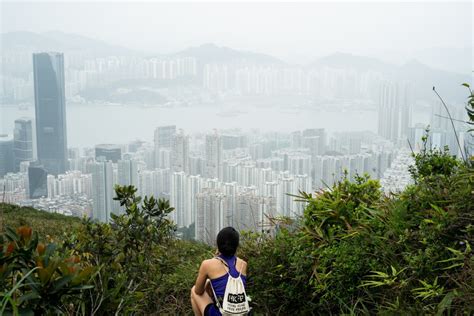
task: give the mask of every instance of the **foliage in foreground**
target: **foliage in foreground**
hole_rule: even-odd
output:
[[[387,198],[381,195],[376,181],[361,177],[354,183],[344,180],[334,185],[331,189],[312,196],[302,195],[309,203],[302,218],[289,225],[283,225],[275,238],[269,236],[249,235],[242,249],[244,255],[249,261],[251,286],[250,290],[254,297],[257,310],[273,315],[276,310],[283,315],[294,312],[301,314],[380,313],[409,314],[441,314],[447,311],[470,314],[474,313],[474,258],[472,248],[474,244],[474,170],[460,164],[451,174],[430,174],[417,179],[417,183],[399,194]],[[438,150],[427,154],[440,155]],[[436,160],[444,157],[431,157]]]

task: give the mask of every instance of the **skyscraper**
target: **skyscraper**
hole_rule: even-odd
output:
[[[13,150],[14,144],[13,139],[10,135],[0,134],[0,177],[2,177],[9,172],[13,172],[14,170],[14,159]]]
[[[188,177],[187,185],[186,202],[186,209],[190,214],[191,222],[195,223],[196,219],[197,209],[197,202],[196,198],[197,194],[201,192],[202,188],[202,180],[200,176],[198,175],[192,175]],[[194,232],[193,231],[195,237],[195,230]]]
[[[136,161],[132,160],[127,160],[123,159],[125,160],[119,160],[117,165],[118,169],[118,184],[121,185],[132,185],[136,187],[138,186],[138,166]]]
[[[303,130],[302,137],[303,137],[302,142],[303,147],[309,148],[311,155],[321,155],[325,153],[326,147],[326,134],[324,128],[316,128],[312,129],[307,129]]]
[[[181,129],[178,134],[175,135],[173,139],[172,160],[173,171],[177,172],[184,171],[185,173],[189,173],[189,136],[184,134]]]
[[[114,205],[113,200],[114,195],[113,188],[113,175],[112,162],[106,161],[102,158],[97,161],[92,161],[87,164],[87,172],[92,174],[93,200],[93,207],[92,218],[102,222],[108,222]]]
[[[160,160],[160,155],[159,153],[160,149],[171,149],[173,145],[173,140],[176,133],[176,125],[171,125],[169,126],[161,126],[156,128],[154,134],[155,159],[155,167],[159,167],[161,165]]]
[[[406,83],[382,82],[380,89],[378,113],[378,134],[387,139],[392,141],[396,141],[401,137],[407,137],[411,126],[411,110],[410,85]]]
[[[67,160],[66,110],[65,103],[64,59],[63,53],[50,53],[33,53],[34,82],[35,100],[36,126],[38,159],[44,166],[49,173],[55,175],[66,172]]]
[[[175,212],[171,213],[173,221],[180,227],[191,225],[192,221],[190,211],[186,207],[186,193],[187,180],[185,172],[176,172],[172,174],[171,181],[171,196],[170,201],[171,205],[175,208]]]
[[[226,207],[226,196],[218,189],[210,188],[206,188],[196,195],[197,210],[195,227],[196,231],[196,240],[202,241],[211,244],[215,244],[215,237],[219,231],[224,227],[224,210]]]
[[[21,118],[16,120],[15,119],[14,138],[14,148],[15,170],[19,172],[20,163],[24,161],[33,161],[33,138],[32,123],[31,119],[27,118]]]
[[[217,178],[221,179],[223,175],[223,150],[221,138],[219,134],[218,134],[216,130],[213,134],[206,135],[205,143],[206,157],[206,168],[205,173],[206,177],[211,178]]]

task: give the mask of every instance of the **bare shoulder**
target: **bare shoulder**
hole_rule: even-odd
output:
[[[240,258],[237,258],[237,268],[242,274],[246,275],[247,271],[247,262],[244,260]]]
[[[213,263],[213,259],[207,259],[202,261],[200,269],[204,271],[208,271],[211,266],[212,268]]]
[[[203,267],[209,271],[210,270],[216,269],[216,267],[220,267],[221,265],[220,261],[215,259],[216,258],[210,258],[212,259],[207,259],[202,262],[201,267]]]

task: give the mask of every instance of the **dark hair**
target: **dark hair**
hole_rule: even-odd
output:
[[[239,233],[232,227],[228,227],[221,229],[217,236],[217,245],[219,252],[225,256],[233,256],[236,252],[239,245]]]

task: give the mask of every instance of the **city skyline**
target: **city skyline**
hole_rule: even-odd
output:
[[[287,4],[246,4],[239,7],[236,17],[248,9],[249,24],[238,29],[230,20],[222,23],[222,31],[235,29],[235,37],[221,38],[197,25],[191,42],[180,36],[170,41],[171,31],[167,33],[168,44],[151,36],[147,48],[129,38],[140,24],[128,22],[132,30],[121,30],[123,43],[105,35],[110,29],[110,25],[93,34],[84,28],[77,33],[66,25],[58,31],[45,31],[48,24],[53,26],[69,16],[68,10],[76,6],[79,12],[92,4],[61,4],[56,8],[64,14],[33,30],[36,20],[5,22],[8,26],[2,35],[0,98],[0,182],[7,202],[108,223],[123,212],[114,197],[114,185],[135,186],[139,195],[167,199],[174,210],[169,216],[182,234],[208,243],[223,226],[233,226],[240,230],[259,231],[273,226],[272,218],[281,216],[296,218],[302,215],[306,206],[295,198],[302,192],[318,194],[344,179],[354,181],[365,175],[380,181],[384,194],[399,192],[412,182],[408,168],[413,162],[410,153],[422,149],[421,137],[428,132],[430,143],[438,149],[449,145],[450,154],[458,156],[474,151],[472,137],[466,130],[462,82],[470,81],[465,55],[473,50],[471,46],[452,48],[463,35],[453,29],[454,15],[471,6],[463,3],[452,6],[435,4],[427,8],[414,4],[389,4],[368,6],[366,24],[350,29],[352,18],[341,10],[338,21],[329,21],[323,16],[344,4],[299,4],[286,12]],[[183,5],[160,4],[152,8],[164,8],[170,12],[183,8],[182,22],[163,20],[185,29],[204,16],[204,4]],[[429,51],[436,39],[449,48],[437,50],[444,58],[447,51],[458,59],[448,65],[429,58],[419,60],[405,49]],[[447,101],[461,145],[456,147],[454,132],[446,120],[444,107],[432,90],[435,85]],[[332,41],[326,42],[311,20],[302,8],[312,9],[322,20]],[[388,43],[381,30],[389,31],[391,46],[405,52],[396,60],[380,53]],[[381,20],[379,13],[390,9],[394,16],[406,15],[406,25],[392,25],[393,15]],[[120,3],[107,17],[116,22],[126,5]],[[269,23],[256,28],[257,16],[267,9]],[[234,5],[213,7],[224,19]],[[250,27],[258,31],[248,37],[245,46],[238,38]],[[343,7],[360,13],[368,4],[347,4]],[[129,12],[132,18],[148,6],[141,4]],[[25,5],[8,3],[5,8],[14,12]],[[427,26],[440,30],[435,37],[425,31]],[[313,57],[296,58],[292,49]],[[422,11],[427,16],[422,27],[418,24]],[[277,16],[286,16],[281,26],[276,26]],[[446,16],[441,27],[435,23],[440,15]],[[142,35],[161,34],[145,28]],[[107,7],[99,3],[91,15]],[[31,4],[22,14],[27,14],[37,5]],[[292,24],[293,16],[300,16],[301,20]],[[274,35],[282,33],[276,46]],[[194,16],[189,13],[191,7],[197,8]],[[342,34],[347,45],[340,46]],[[209,20],[208,29],[217,21]],[[467,22],[458,22],[456,26],[465,26]],[[265,34],[269,41],[260,43]],[[40,11],[50,7],[44,3]],[[319,50],[318,44],[327,43]]]

